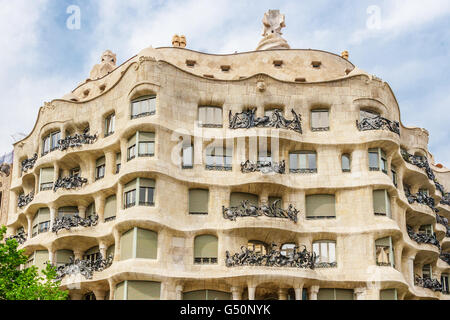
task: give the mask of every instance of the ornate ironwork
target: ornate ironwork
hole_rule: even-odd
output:
[[[426,205],[431,208],[434,212],[439,212],[439,211],[435,206],[435,201],[433,198],[422,192],[418,192],[416,195],[412,195],[408,186],[405,185],[404,188],[405,196],[406,196],[409,203],[411,204],[415,202]]]
[[[76,189],[81,187],[89,181],[85,178],[84,178],[77,176],[69,176],[67,177],[58,178],[58,179],[55,183],[53,189],[54,192],[61,188],[66,189]]]
[[[437,223],[441,224],[442,225],[443,225],[448,228],[448,219],[444,217],[439,215],[440,214],[436,214],[436,219]]]
[[[38,157],[37,153],[35,153],[33,157],[28,159],[23,160],[21,163],[21,171],[24,172],[28,171],[28,170],[33,168],[36,162]]]
[[[20,245],[24,243],[27,239],[27,237],[25,233],[24,232],[20,232],[15,235],[13,235],[5,239],[8,240],[15,239]]]
[[[434,183],[437,189],[441,192],[442,196],[445,196],[446,193],[445,192],[444,186],[440,184],[437,180],[436,178],[434,181]]]
[[[337,266],[337,262],[316,262],[314,266],[316,267],[314,268],[336,268]]]
[[[278,163],[276,162],[259,162],[255,163],[249,160],[246,161],[241,163],[241,172],[244,173],[256,172],[267,173],[273,172],[275,173],[284,174],[285,172],[285,159]]]
[[[367,118],[363,118],[361,122],[357,121],[356,119],[356,124],[357,128],[361,131],[376,130],[388,130],[397,134],[400,135],[400,129],[399,122],[395,121],[392,121],[380,116],[376,116],[376,117]]]
[[[34,197],[34,191],[33,191],[28,194],[29,195],[25,195],[23,194],[19,195],[18,200],[18,207],[21,208],[27,205],[32,201],[33,201]]]
[[[230,171],[232,170],[232,166],[230,165],[206,165],[205,168],[207,170],[224,171]]]
[[[450,253],[441,253],[440,255],[440,259],[447,263],[449,266],[450,264]]]
[[[64,216],[60,218],[56,218],[54,221],[52,228],[52,232],[56,233],[57,234],[60,230],[64,229],[69,230],[72,228],[78,227],[80,226],[85,227],[89,227],[94,226],[98,224],[98,214],[94,214],[86,218],[81,218],[81,217],[77,215],[71,216]]]
[[[70,257],[70,263],[60,266],[56,268],[56,280],[62,280],[66,276],[81,275],[88,280],[92,278],[94,272],[102,271],[110,267],[113,261],[113,257],[111,254],[107,259],[103,259],[102,255],[99,253],[99,258],[95,260],[85,260],[75,259],[72,257]]]
[[[302,174],[306,173],[308,174],[313,173],[317,173],[317,168],[313,169],[290,169],[290,173],[302,173]]]
[[[420,276],[416,274],[415,277],[415,285],[418,286],[425,288],[430,289],[436,292],[442,292],[442,286],[440,282],[436,279],[434,279],[426,277],[420,277]]]
[[[442,204],[449,205],[450,207],[450,193],[446,193],[441,200],[440,204],[441,203]]]
[[[418,243],[429,244],[436,246],[440,249],[440,244],[435,235],[430,235],[422,233],[415,233],[412,228],[413,227],[407,226],[407,232],[410,238],[416,242]]]
[[[79,147],[83,145],[84,144],[90,144],[94,143],[97,139],[98,138],[97,134],[91,135],[89,133],[89,128],[86,128],[82,134],[76,134],[73,136],[68,136],[63,139],[58,140],[58,146],[59,150],[63,151],[66,150],[70,148]]]
[[[239,207],[233,207],[225,208],[225,206],[222,207],[223,217],[232,221],[236,221],[236,217],[258,217],[263,215],[268,217],[289,219],[296,223],[298,218],[297,218],[299,211],[291,204],[289,205],[288,210],[284,210],[279,206],[280,200],[278,199],[270,205],[263,205],[259,207],[252,204],[247,200],[242,201]]]
[[[301,122],[301,115],[299,115],[292,109],[291,111],[293,115],[293,120],[288,120],[284,117],[279,109],[275,109],[270,116],[259,117],[255,117],[256,108],[251,110],[247,110],[240,113],[232,114],[230,109],[229,116],[229,129],[238,129],[240,128],[247,129],[255,127],[278,128],[282,128],[295,131],[295,132],[302,133]]]
[[[241,253],[236,253],[231,255],[229,251],[226,251],[226,267],[247,266],[281,267],[306,268],[314,269],[315,266],[316,254],[308,252],[305,245],[301,251],[300,248],[296,245],[290,254],[283,255],[276,244],[272,244],[272,248],[265,254],[251,250],[245,246],[241,246]]]

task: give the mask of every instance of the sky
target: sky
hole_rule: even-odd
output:
[[[283,36],[293,48],[313,48],[340,54],[344,49],[350,52],[350,61],[360,68],[388,82],[395,94],[400,106],[402,124],[425,128],[430,132],[429,149],[436,161],[450,168],[450,0],[387,0],[383,1],[347,0],[279,0],[275,1],[263,0],[99,0],[95,1],[83,0],[0,0],[0,151],[0,155],[11,152],[14,140],[30,133],[35,123],[40,106],[69,92],[88,77],[93,64],[99,63],[102,52],[109,49],[116,53],[118,65],[147,47],[171,46],[171,39],[174,34],[185,34],[187,39],[187,48],[208,53],[228,53],[253,51],[261,38],[263,14],[270,9],[279,9],[286,17],[286,26],[283,30]]]

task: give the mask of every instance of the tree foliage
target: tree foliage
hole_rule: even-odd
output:
[[[59,289],[60,281],[56,281],[56,271],[55,267],[48,263],[45,269],[41,270],[42,276],[36,266],[21,268],[21,266],[25,265],[28,259],[24,249],[18,250],[19,243],[14,239],[8,239],[4,241],[6,230],[6,226],[0,227],[0,300],[66,300],[68,296],[68,291],[63,291]]]

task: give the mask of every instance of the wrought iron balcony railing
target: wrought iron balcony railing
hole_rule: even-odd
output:
[[[56,218],[54,221],[52,228],[52,232],[56,233],[57,234],[60,230],[64,229],[69,230],[72,228],[79,227],[79,226],[86,227],[90,227],[94,226],[98,224],[98,214],[94,214],[86,218],[81,218],[81,217],[77,215],[69,216],[64,216],[60,218]]]
[[[315,268],[336,268],[337,266],[337,262],[316,262],[314,265]]]
[[[61,188],[67,190],[72,189],[76,189],[81,187],[85,184],[89,181],[85,178],[84,178],[77,176],[67,176],[69,177],[64,177],[60,178],[56,181],[53,188],[54,192]]]
[[[24,172],[25,172],[33,168],[35,164],[38,157],[37,153],[35,153],[32,158],[26,159],[21,162],[21,171]]]
[[[27,239],[27,237],[25,233],[24,232],[20,232],[15,235],[13,235],[5,239],[8,240],[13,239],[17,241],[19,245],[23,244]]]
[[[32,201],[33,201],[34,197],[34,191],[33,191],[28,194],[29,195],[25,195],[23,194],[19,195],[18,200],[18,207],[21,208],[27,205]]]
[[[448,224],[448,219],[436,213],[436,219],[437,223],[438,223],[444,226],[448,229],[449,225]]]
[[[415,275],[415,285],[418,286],[425,288],[430,289],[436,292],[442,292],[442,286],[440,282],[436,279],[434,279],[426,277],[420,277],[419,275]]]
[[[292,169],[292,168],[288,171],[291,173],[299,173],[303,174],[307,173],[305,174],[318,173],[317,168],[311,169],[301,168],[303,169]]]
[[[194,258],[194,264],[217,264],[217,258],[215,257],[198,257]]]
[[[84,134],[76,134],[73,136],[68,136],[63,139],[58,140],[58,149],[62,151],[66,150],[70,148],[79,147],[83,145],[84,144],[90,144],[94,143],[97,139],[97,134],[91,135],[89,133],[89,128],[88,128],[82,133]]]
[[[412,195],[410,190],[408,186],[404,184],[404,192],[407,199],[410,204],[417,202],[417,203],[426,205],[431,208],[434,212],[438,212],[439,210],[435,207],[435,203],[434,198],[433,198],[422,192],[418,192],[416,195]]]
[[[444,204],[450,206],[450,193],[446,193],[441,200],[441,202],[439,203]]]
[[[435,235],[431,235],[422,233],[415,233],[412,228],[413,227],[407,226],[407,232],[410,238],[416,242],[420,244],[430,244],[440,248],[440,244]]]
[[[95,260],[85,260],[73,259],[73,257],[70,257],[70,263],[60,266],[56,268],[56,280],[61,280],[67,276],[76,276],[80,275],[89,280],[93,278],[93,273],[96,272],[102,271],[110,267],[113,261],[113,257],[111,254],[108,258],[104,259],[100,253],[99,258]]]
[[[258,127],[273,128],[282,128],[295,131],[301,134],[302,133],[301,122],[301,115],[297,115],[297,114],[292,108],[293,120],[288,120],[282,115],[281,111],[277,109],[272,112],[270,116],[256,117],[255,114],[256,109],[253,109],[234,114],[233,116],[231,109],[229,113],[229,129],[246,129]]]
[[[298,218],[298,211],[291,203],[286,211],[279,206],[280,200],[276,200],[270,205],[256,206],[252,204],[247,200],[243,200],[239,207],[230,207],[228,208],[222,207],[223,217],[232,221],[236,221],[236,217],[254,217],[265,216],[273,218],[281,218],[288,219],[296,223]]]
[[[255,163],[249,160],[245,161],[245,162],[241,163],[241,172],[244,173],[256,172],[267,173],[273,172],[275,173],[284,174],[285,172],[285,159],[278,163],[276,162],[263,162],[257,161],[259,162]]]
[[[266,253],[256,252],[244,246],[241,247],[241,252],[231,255],[229,251],[226,251],[226,267],[248,266],[271,267],[281,267],[304,268],[314,269],[315,265],[316,257],[315,253],[308,252],[305,245],[303,251],[296,245],[290,254],[283,255],[276,244],[272,244],[272,248]]]
[[[155,113],[157,112],[153,110],[153,111],[138,113],[140,114],[131,115],[131,118],[132,120],[135,119],[148,116],[153,115],[157,114]]]
[[[232,171],[232,165],[206,165],[205,168],[206,170],[217,171]]]
[[[388,130],[397,134],[400,135],[400,131],[399,122],[389,120],[380,116],[369,118],[364,118],[360,121],[356,120],[356,124],[357,128],[361,131],[376,130]]]
[[[449,266],[450,264],[450,253],[441,253],[440,255],[440,259],[447,263]]]

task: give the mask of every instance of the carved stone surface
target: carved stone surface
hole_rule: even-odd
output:
[[[285,27],[285,15],[281,14],[279,10],[270,10],[266,13],[265,13],[262,21],[263,23],[263,31],[262,36],[264,37],[260,42],[256,50],[279,49],[289,49],[290,47],[286,41],[286,40],[281,37],[282,34],[281,29]]]
[[[115,54],[109,50],[107,50],[102,54],[101,59],[101,63],[99,64],[94,65],[94,66],[91,71],[89,77],[91,80],[95,80],[100,78],[104,76],[113,71],[116,67],[116,54]]]
[[[37,153],[35,153],[32,158],[26,159],[21,162],[21,171],[24,172],[28,171],[28,170],[33,168],[38,157]]]
[[[81,218],[81,217],[77,215],[71,216],[64,216],[60,218],[56,218],[54,221],[52,228],[52,232],[56,233],[57,234],[60,230],[64,229],[69,230],[72,228],[78,227],[80,226],[85,227],[89,227],[94,226],[98,224],[98,216],[97,214],[93,214],[87,218]]]
[[[257,127],[276,128],[282,128],[292,130],[302,134],[301,123],[301,116],[296,113],[293,109],[291,111],[293,115],[293,120],[288,120],[284,118],[280,110],[274,110],[270,116],[259,117],[255,117],[256,108],[232,115],[231,109],[229,113],[229,129],[237,129],[241,128],[246,129]]]
[[[285,255],[281,254],[281,252],[276,244],[272,244],[272,248],[265,254],[260,253],[249,249],[245,246],[241,246],[241,253],[236,253],[231,255],[229,251],[226,251],[226,267],[247,266],[255,266],[278,267],[308,268],[313,269],[315,266],[316,254],[308,252],[305,246],[303,246],[303,250],[299,250],[299,246],[295,246],[292,253]]]
[[[241,205],[238,207],[230,207],[228,208],[222,207],[223,217],[232,221],[236,221],[236,217],[258,217],[263,215],[268,217],[289,219],[296,223],[298,218],[297,218],[299,211],[294,208],[292,204],[289,205],[288,210],[285,210],[279,207],[280,200],[277,200],[269,206],[267,205],[263,205],[259,207],[250,204],[248,200],[246,200],[241,202]]]
[[[438,212],[439,211],[435,206],[435,202],[433,198],[426,195],[425,193],[419,192],[415,195],[412,195],[408,186],[405,185],[404,188],[405,195],[407,198],[409,203],[411,204],[415,202],[426,205],[431,208],[434,212]]]
[[[415,285],[418,286],[425,288],[430,289],[436,292],[441,292],[442,290],[442,286],[437,279],[427,278],[420,277],[419,275],[415,275]]]
[[[9,176],[11,172],[11,165],[7,163],[1,163],[0,166],[0,172],[4,174],[6,177],[10,177]]]
[[[68,136],[63,139],[58,140],[58,146],[59,150],[63,151],[68,149],[69,148],[79,147],[83,145],[84,144],[90,144],[94,143],[97,139],[97,134],[93,135],[89,135],[89,129],[86,129],[83,134],[76,134],[73,136]]]
[[[418,243],[429,244],[436,246],[440,249],[440,244],[435,235],[430,235],[419,233],[415,233],[412,228],[413,227],[407,226],[407,232],[410,238],[413,240]]]
[[[21,194],[18,198],[18,207],[21,208],[27,205],[32,201],[33,201],[34,197],[34,193],[33,191],[27,195]]]
[[[285,162],[283,159],[280,163],[272,162],[259,162],[255,163],[250,161],[250,160],[245,161],[247,162],[242,162],[241,165],[241,172],[244,173],[256,172],[267,173],[273,172],[275,173],[284,174],[285,172]]]
[[[357,119],[356,122],[357,127],[360,131],[377,130],[388,130],[397,134],[400,135],[400,131],[399,122],[389,120],[380,116],[376,116],[376,117],[367,118],[363,118],[363,119],[360,123]]]
[[[82,275],[86,279],[92,279],[94,272],[102,271],[110,267],[113,261],[113,257],[111,254],[107,259],[103,259],[101,254],[99,254],[99,258],[95,260],[82,260],[70,258],[70,262],[62,266],[57,267],[56,270],[57,275],[56,280],[62,280],[65,276],[78,275]]]
[[[27,239],[27,237],[25,233],[23,232],[18,233],[17,235],[13,235],[7,238],[6,239],[6,240],[15,239],[20,245],[24,243]]]
[[[88,180],[84,178],[77,176],[68,176],[70,177],[66,177],[58,178],[58,179],[55,183],[53,189],[55,193],[59,188],[67,189],[74,189],[79,188],[86,184]]]

